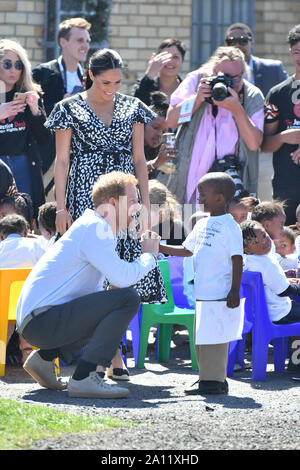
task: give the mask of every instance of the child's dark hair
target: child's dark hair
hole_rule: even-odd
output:
[[[159,116],[165,118],[166,118],[167,113],[169,106],[168,98],[166,94],[162,92],[158,91],[154,91],[150,95],[151,102],[149,108]]]
[[[284,227],[282,233],[282,237],[284,236],[288,238],[292,244],[293,246],[295,243],[295,235],[294,231],[290,228],[288,227]]]
[[[223,195],[227,204],[234,196],[236,189],[235,183],[231,176],[223,172],[209,172],[201,178],[197,185],[199,190],[199,185],[204,184],[208,184],[214,187],[216,192]]]
[[[261,202],[256,206],[253,209],[251,219],[261,223],[262,221],[266,220],[270,220],[281,215],[285,215],[284,208],[284,202],[274,200],[276,201],[265,201]]]
[[[4,217],[0,220],[0,232],[1,236],[7,237],[8,235],[13,234],[19,234],[21,235],[25,233],[29,230],[29,225],[25,218],[23,216],[16,214],[11,214]]]
[[[14,209],[16,213],[24,217],[30,226],[32,222],[34,216],[34,212],[32,200],[29,194],[25,193],[19,193],[9,197],[3,198],[0,202],[0,206],[6,205]]]
[[[230,206],[242,205],[246,208],[247,207],[244,203],[241,197],[238,195],[239,196],[235,196],[229,200],[227,204],[227,208],[232,207]]]
[[[256,229],[263,229],[262,225],[258,222],[253,220],[248,220],[241,223],[240,226],[242,233],[243,240],[243,244],[244,248],[248,245],[249,242],[257,243],[258,241],[256,235],[254,231]]]
[[[115,51],[111,49],[105,48],[106,49],[101,49],[95,52],[90,58],[89,63],[88,70],[90,70],[95,77],[109,70],[116,69],[123,69],[123,62],[121,56]],[[92,86],[93,82],[89,75],[87,70],[86,75],[85,89],[88,90]]]
[[[56,202],[48,202],[39,207],[38,218],[38,223],[43,226],[43,227],[50,235],[54,233],[56,233],[56,226],[55,222],[56,218]]]

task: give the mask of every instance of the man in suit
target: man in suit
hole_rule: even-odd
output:
[[[247,75],[245,78],[259,88],[266,97],[269,90],[274,86],[288,78],[288,74],[285,70],[281,61],[261,58],[252,55],[252,51],[254,44],[254,38],[251,29],[245,23],[234,23],[227,28],[225,42],[226,46],[231,46],[238,47],[244,54],[249,67]],[[271,182],[273,175],[272,154],[268,153],[260,152],[259,164],[260,164],[258,187],[258,196],[263,200],[272,200],[272,187]]]
[[[47,116],[50,114],[56,103],[73,94],[83,91],[83,70],[80,63],[85,62],[89,48],[90,40],[90,36],[89,32],[91,24],[82,18],[71,18],[64,21],[59,25],[58,32],[58,42],[61,49],[61,56],[57,59],[41,64],[35,67],[32,72],[34,81],[40,84],[43,91],[43,98],[45,109]],[[55,143],[53,138],[52,145],[40,149],[43,156],[43,166],[45,191],[48,201],[54,198],[48,195],[53,185],[53,162],[55,155]]]
[[[89,48],[90,40],[90,36],[89,32],[91,24],[82,18],[72,18],[64,21],[59,25],[58,32],[58,42],[61,49],[61,57],[36,66],[33,70],[33,75],[34,81],[40,84],[44,93],[43,97],[46,113],[49,115],[55,104],[66,97],[83,90],[83,70],[80,63],[85,62]]]

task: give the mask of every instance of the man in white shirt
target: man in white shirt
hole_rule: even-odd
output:
[[[94,211],[87,209],[81,217],[75,221],[69,229],[45,254],[35,267],[27,279],[22,290],[17,307],[17,319],[18,331],[30,342],[41,349],[32,353],[24,365],[25,370],[42,386],[54,389],[62,389],[66,387],[56,376],[53,365],[53,359],[58,356],[69,364],[84,345],[85,349],[68,384],[69,395],[75,397],[89,397],[112,398],[129,396],[129,390],[110,384],[104,380],[104,371],[110,364],[130,321],[139,307],[140,299],[136,291],[131,287],[156,266],[156,258],[160,237],[150,232],[142,235],[141,243],[143,254],[131,264],[121,260],[116,251],[116,233],[133,223],[135,213],[140,209],[136,188],[137,180],[133,175],[115,172],[100,176],[94,187],[93,194]],[[118,289],[97,291],[105,278]]]

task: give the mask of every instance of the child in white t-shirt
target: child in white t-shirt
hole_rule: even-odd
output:
[[[203,205],[204,212],[209,212],[210,216],[202,219],[198,222],[181,247],[172,247],[168,245],[161,245],[161,253],[177,256],[193,256],[195,276],[194,283],[194,293],[196,301],[195,344],[199,369],[199,379],[197,388],[193,387],[185,390],[185,394],[211,394],[228,392],[228,385],[226,379],[227,371],[228,346],[230,341],[239,338],[243,321],[243,317],[239,307],[240,303],[239,291],[242,273],[242,264],[243,248],[241,230],[230,214],[226,214],[226,205],[235,193],[235,185],[233,179],[225,173],[208,173],[198,182],[199,203]]]
[[[287,278],[275,255],[271,251],[271,239],[262,225],[255,221],[248,221],[241,224],[245,256],[245,269],[247,270],[261,273],[263,281],[270,320],[277,324],[282,324],[300,322],[300,304],[290,299],[290,296],[300,296],[300,290],[299,279]]]
[[[4,216],[0,221],[0,268],[30,268],[34,266],[44,253],[45,251],[40,245],[37,238],[31,238],[27,237],[29,225],[23,216],[15,214]],[[20,337],[19,347],[22,353],[22,361],[24,362],[32,349],[31,345],[21,336]],[[8,324],[7,345],[15,329],[14,325]]]

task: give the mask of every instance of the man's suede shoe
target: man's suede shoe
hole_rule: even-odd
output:
[[[112,384],[108,381],[100,376],[97,372],[90,372],[89,376],[84,379],[80,380],[75,380],[72,378],[70,378],[68,386],[68,393],[70,397],[91,398],[125,398],[129,396],[130,392],[127,388],[121,387],[115,384]]]
[[[34,379],[37,382],[43,387],[55,390],[64,390],[67,386],[67,382],[63,382],[61,378],[57,377],[56,370],[56,366],[54,361],[46,361],[39,355],[37,350],[33,350],[26,360],[23,366],[27,373],[31,375]]]

